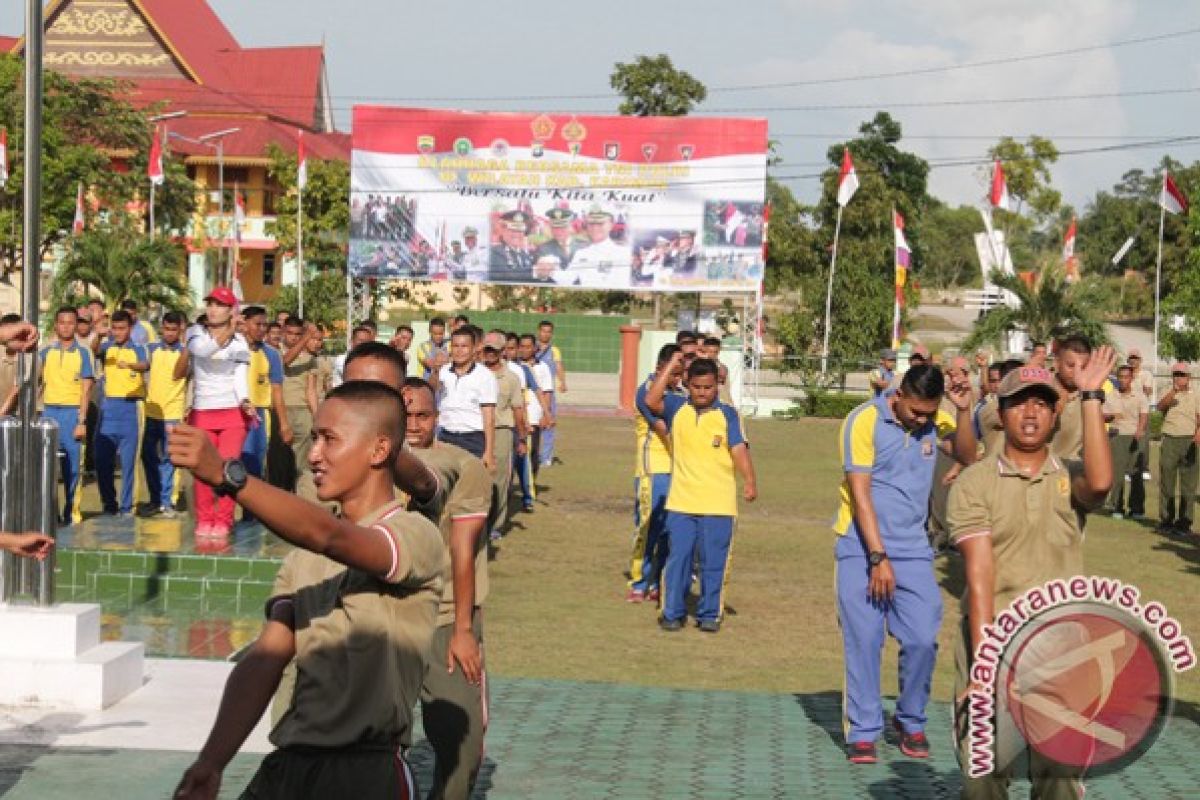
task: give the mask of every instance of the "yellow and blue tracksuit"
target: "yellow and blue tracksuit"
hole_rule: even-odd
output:
[[[870,473],[872,500],[883,545],[896,580],[893,600],[879,604],[868,596],[870,569],[866,547],[855,522],[853,501],[847,477],[840,486],[840,504],[833,526],[837,534],[835,583],[845,662],[843,725],[847,743],[875,741],[883,730],[880,671],[885,631],[899,642],[899,694],[894,715],[906,733],[923,732],[926,722],[926,710],[937,651],[937,637],[942,615],[942,598],[932,567],[933,552],[925,529],[939,442],[954,431],[954,420],[939,410],[936,419],[910,432],[894,417],[889,400],[895,393],[888,391],[854,409],[845,419],[838,437],[844,473]]]
[[[176,380],[173,375],[176,364],[182,352],[182,343],[170,344],[156,342],[148,346],[149,365],[145,411],[145,428],[141,451],[141,458],[146,479],[150,502],[160,508],[173,508],[179,497],[179,483],[177,473],[167,454],[167,437],[170,430],[183,420],[186,398],[186,378]]]
[[[666,503],[671,481],[672,458],[668,442],[654,430],[654,425],[662,419],[653,413],[645,403],[645,397],[655,377],[652,373],[636,392],[635,433],[637,448],[634,483],[634,539],[630,570],[630,588],[636,591],[651,591],[658,588],[668,552],[668,541],[665,533]]]
[[[147,361],[146,347],[129,342],[120,346],[110,339],[101,345],[99,356],[103,368],[104,386],[99,425],[95,439],[97,480],[105,513],[131,513],[137,489],[137,464],[142,424],[142,410],[141,403],[145,396],[144,374],[128,367],[130,363]],[[115,491],[115,461],[116,457],[120,458],[122,473],[122,487],[119,502]]]
[[[690,583],[694,554],[699,552],[700,597],[696,613],[697,621],[714,621],[722,618],[724,592],[737,510],[737,490],[732,448],[746,443],[738,414],[733,408],[718,401],[707,409],[698,409],[682,396],[669,394],[664,397],[663,419],[669,428],[672,469],[666,504],[665,528],[669,550],[662,576],[662,618],[667,621],[682,620],[686,614],[685,602]]]
[[[538,347],[535,354],[537,360],[547,365],[551,376],[551,386],[542,388],[551,392],[550,412],[552,416],[557,416],[557,391],[556,387],[558,366],[561,359],[561,351],[557,346],[552,345],[544,348]],[[542,466],[549,466],[553,463],[557,426],[542,430],[539,458]]]
[[[270,433],[270,409],[272,405],[272,387],[283,383],[283,366],[281,354],[274,348],[265,344],[251,347],[251,358],[247,372],[248,388],[248,398],[256,410],[258,423],[248,432],[243,444],[242,460],[249,474],[260,478],[264,476]]]
[[[63,457],[64,508],[60,520],[67,525],[82,521],[80,482],[82,461],[84,457],[84,442],[77,440],[74,435],[75,428],[80,423],[79,410],[83,397],[83,380],[96,378],[92,353],[75,341],[65,348],[59,340],[41,351],[41,361],[44,386],[44,416],[55,421],[58,426],[58,448]]]

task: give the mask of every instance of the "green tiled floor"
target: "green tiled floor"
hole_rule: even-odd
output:
[[[667,690],[615,685],[500,678],[492,683],[492,715],[485,762],[475,798],[545,798],[555,800],[706,798],[951,798],[959,795],[959,771],[949,747],[949,707],[937,704],[931,709],[930,732],[934,756],[925,763],[903,758],[891,745],[883,746],[879,765],[848,767],[840,749],[838,696],[832,693],[805,696]],[[0,749],[0,794],[8,800],[53,800],[99,794],[132,799],[165,797],[190,759],[186,754],[20,747]],[[1189,718],[1177,718],[1146,757],[1121,774],[1088,781],[1088,800],[1169,800],[1195,797],[1200,774],[1195,762],[1200,735],[1193,708]],[[237,759],[225,777],[226,796],[235,797],[256,767],[257,755]],[[419,739],[410,759],[427,786],[431,759],[427,743]],[[1028,785],[1017,781],[1011,796],[1028,796]]]

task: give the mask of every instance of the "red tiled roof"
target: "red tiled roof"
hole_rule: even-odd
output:
[[[298,131],[296,126],[265,118],[206,117],[190,116],[168,122],[170,131],[194,139],[205,134],[238,127],[239,131],[224,138],[224,156],[228,162],[234,162],[239,158],[265,158],[270,145],[275,144],[287,152],[295,152]],[[337,133],[317,134],[305,132],[306,151],[315,159],[348,161],[351,147],[350,134]],[[173,154],[215,159],[215,152],[211,147],[172,137],[170,148]]]
[[[10,53],[19,41],[18,37],[13,37],[0,35],[0,53]]]
[[[228,79],[223,66],[223,53],[241,50],[241,46],[205,0],[134,0],[134,5],[141,7],[149,17],[149,21],[176,51],[202,83],[224,84]]]

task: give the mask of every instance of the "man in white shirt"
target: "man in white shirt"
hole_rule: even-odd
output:
[[[439,440],[461,447],[481,459],[488,470],[495,470],[495,414],[498,391],[497,379],[487,368],[475,362],[476,332],[468,325],[452,332],[450,344],[450,363],[442,366],[438,374]]]
[[[533,377],[536,390],[532,392],[527,404],[527,412],[532,434],[530,457],[532,464],[532,472],[535,477],[541,465],[542,431],[552,429],[555,425],[553,402],[554,378],[548,364],[538,358],[537,339],[533,334],[524,334],[519,339],[518,352],[521,363],[529,369]]]
[[[629,248],[612,240],[611,235],[614,223],[612,213],[596,205],[589,211],[585,218],[586,228],[589,244],[578,250],[568,267],[554,274],[553,280],[560,285],[575,285],[598,288],[628,288],[631,282],[631,254]]]
[[[356,326],[352,332],[350,345],[346,353],[341,354],[334,359],[332,376],[330,381],[332,389],[344,382],[343,373],[348,352],[358,345],[367,342],[374,341],[376,337],[375,330],[366,324]]]

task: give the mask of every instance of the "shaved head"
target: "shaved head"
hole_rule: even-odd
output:
[[[399,392],[384,383],[371,380],[349,380],[330,391],[325,402],[348,406],[351,411],[349,418],[366,433],[384,437],[390,442],[393,454],[399,451],[404,441],[406,424],[404,402]]]

